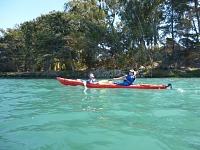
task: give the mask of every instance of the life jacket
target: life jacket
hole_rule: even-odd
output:
[[[123,85],[124,86],[128,86],[134,83],[135,79],[135,76],[128,75],[124,76],[126,77],[126,81],[125,79],[122,83],[118,83],[116,82],[113,84]]]
[[[126,80],[123,81],[126,82],[130,85],[134,83],[135,80],[135,76],[127,75],[126,76]]]
[[[97,81],[93,78],[89,78],[91,79],[88,79],[87,83],[92,83]]]

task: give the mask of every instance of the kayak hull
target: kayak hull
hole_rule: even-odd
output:
[[[84,85],[83,81],[78,79],[78,80],[69,79],[65,78],[57,77],[57,80],[62,84],[68,86],[86,86],[88,88],[123,88],[140,89],[167,89],[168,86],[166,85],[161,85],[145,84],[141,84],[126,86],[119,85],[111,83],[105,83],[101,84],[97,82],[98,83],[93,83]]]

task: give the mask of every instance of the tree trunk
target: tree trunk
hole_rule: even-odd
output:
[[[172,56],[173,61],[172,64],[174,65],[174,69],[176,65],[175,66],[176,62],[176,58],[174,57],[176,57],[175,50],[174,35],[174,6],[173,2],[174,4],[173,0],[171,0],[172,9],[171,20],[171,24],[172,32],[171,30],[172,38],[172,52],[173,58]]]
[[[67,48],[67,52],[68,50],[70,64],[72,71],[75,71],[75,67],[72,56],[71,49],[69,48]]]
[[[200,33],[200,20],[198,12],[199,12],[198,9],[198,0],[194,0],[195,4],[195,9],[197,21],[198,25],[198,29],[199,31],[198,32]],[[198,37],[198,34],[197,35]],[[198,39],[198,38],[197,37],[197,39]]]

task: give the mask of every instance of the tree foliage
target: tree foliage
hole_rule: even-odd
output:
[[[31,21],[25,22],[12,29],[0,30],[0,72],[11,71],[33,71],[56,70],[74,70],[98,68],[122,69],[133,68],[138,68],[142,65],[147,66],[149,65],[153,67],[153,62],[158,61],[161,67],[165,68],[187,66],[191,66],[190,59],[199,61],[200,45],[199,37],[200,27],[200,9],[198,0],[108,0],[72,0],[64,5],[64,11],[60,12],[53,11],[48,14],[39,16]]]

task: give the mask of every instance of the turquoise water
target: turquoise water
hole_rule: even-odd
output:
[[[115,89],[90,89],[84,90],[84,87],[79,86],[75,87],[65,86],[61,84],[54,79],[0,79],[0,149],[3,150],[95,150],[200,150],[200,79],[196,78],[186,79],[179,79],[163,78],[161,79],[137,79],[137,83],[146,83],[163,84],[172,83],[174,89],[158,90]]]

